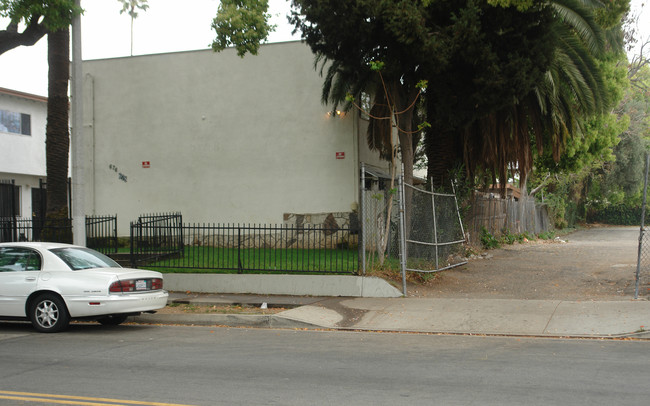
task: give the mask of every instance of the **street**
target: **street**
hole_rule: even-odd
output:
[[[411,404],[468,405],[603,405],[644,404],[649,397],[650,341],[529,338],[358,332],[250,329],[207,327],[129,325],[108,328],[92,324],[73,324],[68,332],[57,334],[36,334],[29,324],[0,322],[0,405],[41,405],[62,404],[101,405],[152,404],[201,405],[297,405],[314,404],[387,405]],[[43,396],[41,400],[33,400],[36,394]]]

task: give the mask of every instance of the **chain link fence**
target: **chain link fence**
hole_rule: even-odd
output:
[[[360,266],[362,274],[378,265],[382,265],[387,261],[392,267],[399,268],[400,254],[399,227],[399,205],[396,182],[391,186],[390,176],[381,172],[363,167],[361,173],[361,186],[360,205],[361,227],[360,256]]]
[[[401,269],[404,286],[406,272],[432,273],[464,264],[462,253],[462,245],[465,241],[465,235],[458,209],[457,201],[454,194],[437,193],[432,190],[425,190],[423,186],[405,185],[401,177],[391,181],[389,175],[367,168],[362,166],[360,200],[361,233],[360,250],[360,265],[363,275],[369,269],[379,265],[386,265],[392,269]]]
[[[640,294],[650,294],[650,241],[649,228],[646,224],[646,212],[648,181],[648,169],[650,166],[650,155],[646,155],[645,173],[643,193],[643,200],[642,213],[640,221],[640,231],[638,253],[637,264],[635,276],[635,299],[638,299]]]
[[[429,273],[436,272],[462,265],[466,263],[461,255],[462,245],[465,241],[462,223],[455,194],[440,193],[403,183],[404,196],[409,190],[411,194],[410,205],[405,197],[404,235],[406,256],[405,261],[406,271]]]

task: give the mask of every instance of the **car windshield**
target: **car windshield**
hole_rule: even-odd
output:
[[[53,249],[50,251],[61,259],[73,270],[78,270],[98,268],[121,267],[116,262],[107,256],[91,249],[75,247],[71,247],[67,248],[61,248]]]

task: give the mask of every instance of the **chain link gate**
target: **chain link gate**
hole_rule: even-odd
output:
[[[405,183],[400,176],[399,189],[400,217],[401,263],[404,285],[406,272],[433,273],[463,265],[467,263],[459,254],[465,241],[465,234],[455,193],[439,193],[434,191],[430,183],[430,190]],[[405,204],[406,200],[405,194],[408,189],[411,193],[411,200],[408,208]]]
[[[648,175],[650,164],[650,155],[646,154],[645,172],[644,181],[643,195],[642,212],[640,222],[640,230],[638,252],[637,264],[635,276],[635,293],[634,298],[638,300],[640,288],[642,285],[648,287],[650,285],[650,242],[647,235],[648,231],[649,231],[645,224],[648,180]]]
[[[362,165],[361,176],[361,222],[360,263],[363,274],[376,263],[392,262],[390,267],[399,267],[402,275],[403,293],[406,297],[406,272],[433,273],[468,263],[458,254],[465,240],[465,234],[459,212],[455,194],[439,193],[404,183],[402,174],[392,181],[390,176]],[[411,195],[410,204],[406,208],[405,199],[406,189]]]

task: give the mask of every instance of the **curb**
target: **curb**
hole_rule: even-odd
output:
[[[501,333],[454,331],[439,331],[435,332],[429,331],[425,332],[413,330],[381,329],[374,329],[346,327],[323,326],[291,319],[277,315],[229,314],[145,314],[138,316],[131,316],[126,322],[138,324],[161,325],[207,326],[241,328],[293,329],[310,330],[364,331],[371,332],[404,333],[417,333],[439,335],[461,335],[507,337],[527,337],[573,339],[613,339],[650,340],[650,332],[636,332],[611,335],[596,335],[574,334],[568,335],[548,334],[536,335],[512,333],[507,334]]]
[[[142,315],[129,317],[128,322],[140,324],[188,325],[207,326],[221,326],[243,328],[272,328],[295,329],[320,329],[324,327],[313,324],[290,319],[276,315],[233,314],[187,314],[183,315],[171,314],[144,314]]]

